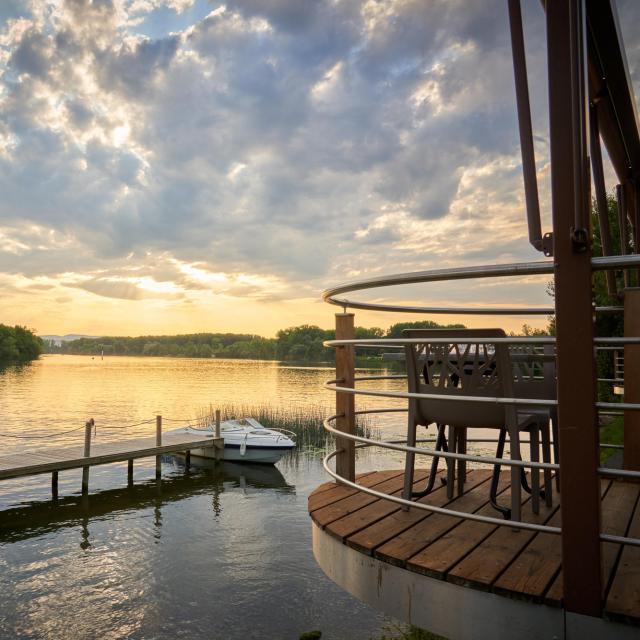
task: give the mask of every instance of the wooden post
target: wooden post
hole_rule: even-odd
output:
[[[624,442],[623,465],[624,469],[640,471],[640,411],[624,410]],[[624,346],[624,401],[630,403],[640,403],[640,345],[628,344]],[[640,337],[640,287],[624,289],[624,337]]]
[[[216,409],[215,414],[215,439],[219,439],[221,436],[221,413],[219,409]],[[219,448],[215,447],[214,452],[214,456],[216,460],[221,460],[223,453]]]
[[[55,502],[58,498],[58,471],[53,471],[51,481],[52,479],[51,487],[52,485],[52,498]]]
[[[129,487],[133,486],[133,459],[129,459],[128,461],[127,468],[127,483]]]
[[[354,384],[355,354],[354,346],[337,346],[336,351],[336,377],[339,386],[353,388]],[[336,428],[340,431],[355,435],[355,399],[352,394],[337,392],[336,397],[336,414],[339,416],[336,421]],[[355,481],[355,441],[337,437],[336,446],[339,452],[336,456],[336,472],[341,476],[351,481]],[[354,313],[339,313],[335,315],[336,329],[336,340],[354,339],[355,335],[354,328]]]
[[[561,479],[563,600],[566,612],[600,617],[602,602],[602,572],[600,540],[600,497],[598,420],[596,406],[596,375],[593,343],[590,208],[591,204],[588,162],[586,91],[586,33],[584,0],[566,0],[546,3],[549,91],[550,139],[557,362],[557,389]]]
[[[156,419],[156,446],[162,446],[162,416],[157,414]],[[161,475],[161,456],[157,454],[156,459],[156,479],[160,479]]]
[[[91,434],[95,424],[93,419],[91,419],[85,423],[85,431],[84,450],[83,454],[85,458],[90,456],[91,442]],[[89,472],[90,466],[84,466],[82,473],[82,494],[88,494]]]
[[[191,453],[188,449],[185,453],[185,469],[188,471],[190,468],[191,457]]]

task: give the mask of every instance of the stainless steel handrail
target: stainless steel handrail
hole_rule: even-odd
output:
[[[371,289],[411,284],[470,279],[541,275],[553,274],[555,265],[552,261],[529,262],[429,270],[381,276],[339,285],[325,290],[321,295],[324,301],[341,307],[394,312],[475,315],[549,315],[555,313],[555,309],[551,307],[429,307],[354,301],[335,297],[341,294]],[[640,265],[640,255],[633,254],[621,256],[608,256],[591,258],[592,270],[626,269]],[[597,307],[595,311],[602,312],[621,311],[623,307]]]
[[[461,519],[470,520],[514,528],[560,535],[561,528],[544,525],[540,525],[519,521],[508,520],[467,512],[463,512],[436,506],[425,503],[410,501],[394,495],[383,493],[348,480],[344,478],[331,469],[328,463],[339,451],[334,451],[327,454],[323,460],[323,467],[327,473],[342,484],[376,497],[402,505],[448,516],[457,517]]]
[[[559,464],[521,460],[517,460],[451,452],[421,448],[398,444],[406,441],[389,441],[373,440],[364,436],[344,432],[332,427],[328,424],[341,416],[335,415],[324,420],[324,429],[340,438],[362,443],[403,452],[412,452],[417,454],[448,459],[461,460],[483,464],[511,466],[525,468],[559,470]]]
[[[325,382],[324,388],[332,391],[356,395],[365,395],[375,397],[385,397],[403,399],[427,399],[434,400],[482,403],[490,403],[502,405],[511,405],[527,407],[554,407],[558,404],[556,400],[531,399],[510,397],[476,396],[429,394],[410,392],[355,389],[356,388],[337,386],[336,380]],[[598,402],[594,405],[599,409],[640,410],[640,403],[632,403],[618,402],[614,403]]]

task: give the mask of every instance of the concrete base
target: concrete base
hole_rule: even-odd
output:
[[[639,637],[638,628],[609,622],[604,620],[570,614],[565,617],[564,609],[509,598],[431,578],[378,560],[355,550],[326,533],[312,522],[313,550],[316,561],[331,580],[362,601],[395,618],[441,635],[451,640],[476,640],[484,638],[498,640],[585,640],[600,638],[627,640]]]

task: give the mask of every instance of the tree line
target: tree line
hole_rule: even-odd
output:
[[[326,330],[314,325],[302,325],[280,330],[274,339],[251,334],[217,333],[199,333],[195,334],[128,337],[81,338],[57,344],[49,340],[45,341],[44,348],[47,353],[90,355],[166,356],[200,358],[227,358],[326,362],[334,358],[334,350],[323,346],[324,341],[335,339],[334,329]],[[443,325],[430,321],[397,323],[388,329],[356,327],[355,334],[358,339],[400,337],[404,328],[463,328],[465,325]],[[380,356],[381,349],[356,349],[356,356]]]
[[[0,323],[0,364],[29,361],[37,358],[43,352],[43,341],[31,331],[21,326],[17,325],[12,327]]]

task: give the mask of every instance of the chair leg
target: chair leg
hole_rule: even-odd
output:
[[[540,494],[540,472],[539,468],[531,468],[531,491],[532,509],[534,514],[539,514]],[[539,462],[540,453],[539,430],[538,426],[536,425],[530,429],[530,454],[532,462]]]
[[[415,453],[407,451],[406,454],[405,464],[404,485],[402,496],[405,500],[411,500],[412,489],[413,485],[414,471]],[[410,413],[408,422],[407,445],[415,448],[416,442],[416,421],[411,411]],[[409,510],[408,506],[403,505],[403,510]]]
[[[511,466],[511,520],[521,521],[521,482],[523,475],[521,468],[517,466]],[[521,460],[520,448],[519,431],[517,427],[509,429],[510,449],[510,456],[511,460]]]
[[[466,460],[458,460],[458,496],[462,496],[464,492],[464,484],[466,480]],[[458,444],[459,442],[458,450],[460,453],[467,454],[467,428],[460,428],[458,435]]]
[[[503,507],[497,503],[497,490],[499,481],[501,465],[495,464],[493,470],[490,491],[490,504],[503,515],[504,518],[508,520],[511,516],[511,511],[508,507]],[[504,450],[506,438],[506,428],[500,428],[497,450],[496,453],[496,458],[502,458],[504,454]]]
[[[447,459],[447,496],[449,500],[453,499],[455,479],[456,461],[455,459]],[[454,453],[457,452],[457,428],[453,427],[449,427],[449,451]]]
[[[425,489],[421,491],[415,491],[411,494],[413,498],[420,498],[430,493],[433,489],[438,468],[439,460],[439,456],[433,456],[432,459],[429,478]],[[435,451],[446,450],[446,439],[444,431],[445,425],[441,424],[437,424],[437,434],[435,446]]]
[[[553,453],[554,463],[559,465],[560,457],[559,444],[558,423],[556,414],[552,413],[551,421],[552,429],[553,449]],[[555,476],[556,486],[556,490],[559,491],[560,489],[560,470],[557,470]]]
[[[550,432],[549,423],[546,422],[541,425],[542,451],[543,462],[547,463],[551,463]],[[544,469],[544,494],[545,504],[549,507],[551,507],[553,503],[553,498],[552,494],[553,490],[552,486],[551,469]]]

